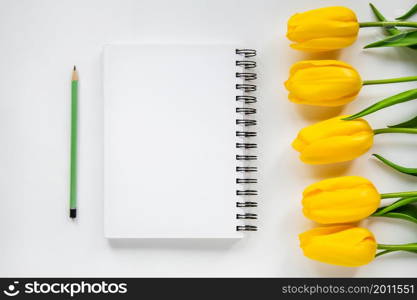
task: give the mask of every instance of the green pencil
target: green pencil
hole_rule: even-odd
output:
[[[77,212],[76,208],[77,204],[77,143],[78,103],[78,74],[75,66],[74,66],[72,75],[71,88],[71,146],[70,169],[70,204],[69,202],[70,210],[70,218],[76,218]]]

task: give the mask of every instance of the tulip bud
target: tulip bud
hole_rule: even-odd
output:
[[[289,100],[296,103],[320,106],[334,107],[343,105],[350,102],[355,99],[362,87],[362,81],[358,72],[350,65],[341,61],[333,60],[312,60],[308,61],[301,61],[294,64],[290,70],[290,74],[289,79],[285,82],[285,86],[289,93]]]
[[[326,7],[308,11],[303,13],[299,13],[294,15],[289,19],[287,35],[288,39],[294,42],[291,47],[298,50],[313,52],[329,51],[344,48],[354,43],[357,38],[359,28],[359,24],[356,16],[354,12],[348,8],[344,7]]]
[[[364,228],[356,227],[349,225],[342,225],[338,226],[319,227],[305,232],[299,235],[300,245],[306,257],[325,263],[343,266],[355,267],[367,264],[373,260],[376,254],[377,244],[373,234],[368,230]]]
[[[355,222],[365,218],[369,216],[376,211],[380,204],[381,200],[381,196],[371,182],[365,178],[357,176],[344,176],[323,180],[309,186],[304,190],[302,203],[303,205],[303,212],[306,217],[321,224],[329,224]]]
[[[300,159],[304,162],[310,164],[325,164],[349,161],[355,159],[369,150],[373,143],[374,132],[365,119],[356,119],[352,121],[340,120],[348,116],[339,116],[306,127],[301,130],[292,144],[293,148],[300,153]]]

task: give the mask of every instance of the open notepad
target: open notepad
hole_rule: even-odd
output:
[[[241,49],[232,44],[175,45],[117,44],[104,46],[104,205],[105,237],[110,238],[239,238],[243,235],[242,231],[255,231],[257,227],[249,222],[257,216],[251,209],[256,206],[256,147],[255,95],[255,50]]]

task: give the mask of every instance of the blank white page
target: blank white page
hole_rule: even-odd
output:
[[[105,237],[110,238],[238,238],[243,235],[236,231],[238,209],[236,208],[235,113],[236,55],[234,46],[222,44],[208,45],[140,45],[108,45],[104,47],[104,202]]]

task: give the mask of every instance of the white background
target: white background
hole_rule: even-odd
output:
[[[392,172],[367,154],[351,163],[317,167],[303,165],[289,145],[299,128],[316,121],[341,113],[341,109],[320,109],[298,106],[287,101],[283,84],[290,65],[297,60],[310,57],[289,48],[285,35],[287,18],[295,12],[327,5],[347,5],[356,11],[361,21],[374,20],[366,1],[297,0],[289,1],[140,1],[124,0],[112,1],[0,0],[0,276],[351,276],[417,276],[417,255],[403,253],[387,255],[362,268],[344,268],[322,264],[304,258],[298,246],[297,234],[312,227],[312,223],[303,218],[300,208],[300,195],[306,185],[326,177],[342,175],[363,175],[372,180],[382,193],[416,189],[416,178]],[[102,45],[109,42],[171,42],[185,41],[212,42],[238,40],[258,49],[260,148],[260,184],[259,231],[236,243],[227,245],[191,241],[187,243],[171,242],[153,242],[111,243],[103,238],[102,127],[103,115],[101,73],[101,57]],[[365,80],[416,74],[417,53],[406,49],[383,49],[361,50],[363,45],[382,37],[380,29],[367,28],[360,31],[360,38],[353,46],[331,55],[351,63],[358,69]],[[75,63],[80,71],[79,218],[74,222],[68,219],[69,124],[70,84],[71,68]],[[375,138],[375,145],[371,151],[382,154],[399,163],[416,167],[417,137],[406,135],[382,135]],[[417,225],[398,220],[373,219],[362,223],[374,232],[380,243],[417,242]],[[413,87],[416,83],[403,83],[395,85],[364,87],[356,102],[344,107],[343,112],[352,113],[384,97]],[[375,128],[402,121],[417,114],[416,103],[411,102],[376,113],[367,118]],[[400,15],[416,2],[411,0],[391,1],[374,0],[374,4],[390,18]],[[316,58],[330,57],[317,54]]]

